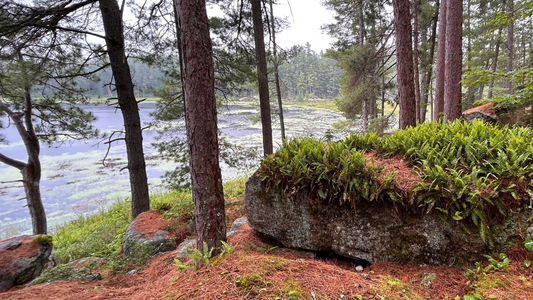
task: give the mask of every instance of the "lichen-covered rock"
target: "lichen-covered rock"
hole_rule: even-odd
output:
[[[146,255],[148,254],[153,255],[160,252],[172,251],[176,248],[177,244],[184,240],[191,233],[185,229],[186,224],[179,225],[175,221],[164,220],[157,211],[148,211],[140,214],[127,228],[122,243],[122,254],[126,256],[135,256],[139,254]]]
[[[286,246],[316,251],[332,251],[343,256],[370,262],[381,261],[393,261],[417,264],[425,263],[430,264],[464,265],[480,260],[480,254],[488,249],[478,235],[466,233],[432,214],[416,215],[397,208],[391,201],[360,202],[355,210],[351,205],[341,205],[335,202],[327,203],[312,200],[311,195],[287,196],[273,189],[267,191],[262,187],[260,176],[255,174],[246,182],[245,209],[249,225],[254,229],[272,237]]]
[[[462,115],[465,121],[471,122],[475,119],[482,120],[489,123],[495,123],[498,121],[498,117],[494,108],[494,104],[491,102],[478,106],[474,107],[463,112]]]
[[[149,249],[154,254],[161,252],[171,251],[176,249],[176,242],[174,237],[167,231],[158,231],[154,233],[138,232],[135,229],[135,219],[128,227],[125,233],[122,244],[122,254],[126,256],[133,255],[137,251],[143,251]]]
[[[87,282],[102,279],[101,274],[97,271],[105,262],[103,259],[95,257],[89,257],[85,258],[82,258],[57,267],[46,270],[38,277],[25,286],[31,286],[37,284],[59,281],[68,281],[77,280],[83,282]]]
[[[49,258],[52,252],[52,243],[42,244],[35,242],[35,236],[31,235],[26,235],[0,241],[0,292],[5,292],[14,286],[23,284],[31,280],[40,275],[42,271],[49,262]]]

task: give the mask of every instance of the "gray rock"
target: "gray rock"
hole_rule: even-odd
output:
[[[229,232],[227,233],[227,237],[229,237],[235,234],[243,232],[242,230],[237,230],[243,225],[248,224],[248,221],[246,217],[242,217],[235,220],[232,225]]]
[[[5,292],[14,286],[23,284],[39,276],[49,261],[49,257],[52,252],[52,244],[41,245],[34,240],[35,236],[29,235],[12,238],[0,242],[0,292]]]
[[[148,233],[138,232],[135,229],[135,220],[127,227],[122,244],[122,253],[126,256],[131,256],[135,255],[140,251],[151,251],[153,255],[160,252],[172,251],[172,250],[176,249],[176,242],[175,240],[168,231],[159,231],[154,233],[153,235]]]
[[[478,235],[466,233],[452,224],[446,222],[432,214],[416,215],[397,208],[391,201],[360,202],[355,209],[350,206],[337,203],[325,203],[309,199],[310,195],[288,196],[274,189],[268,191],[261,186],[261,178],[255,174],[246,182],[245,209],[249,224],[254,229],[272,237],[288,247],[299,248],[315,251],[332,251],[343,256],[373,263],[377,261],[392,261],[416,264],[424,263],[433,264],[469,264],[480,259],[480,254],[488,249]]]
[[[437,277],[436,273],[424,273],[421,280],[420,284],[426,288],[430,288],[432,284],[437,278]]]
[[[86,257],[46,270],[39,276],[26,285],[26,287],[38,284],[60,281],[70,281],[77,280],[83,282],[87,282],[102,279],[102,275],[94,270],[101,267],[105,262],[102,258],[92,257]]]
[[[4,241],[0,241],[0,250],[14,250],[20,246],[21,245],[21,241],[17,240],[8,240]]]
[[[195,245],[196,245],[197,241],[196,239],[188,239],[179,244],[175,252],[176,253],[176,257],[181,259],[187,257],[189,253],[193,250]]]

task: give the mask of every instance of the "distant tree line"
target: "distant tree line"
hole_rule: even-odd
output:
[[[314,96],[320,98],[326,98],[331,99],[338,96],[340,87],[337,79],[342,73],[342,69],[337,66],[337,61],[329,57],[326,57],[323,52],[317,53],[311,49],[311,46],[308,42],[304,47],[298,46],[291,49],[292,54],[287,57],[279,66],[280,78],[282,85],[282,94],[283,98],[287,98],[303,100]]]

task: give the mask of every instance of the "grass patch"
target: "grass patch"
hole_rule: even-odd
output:
[[[421,300],[425,299],[423,296],[419,295],[416,291],[412,289],[405,283],[401,281],[396,278],[389,276],[382,276],[379,281],[378,285],[372,287],[371,291],[377,299],[406,300]]]
[[[227,182],[223,184],[224,196],[226,200],[229,200],[244,197],[245,191],[245,184],[248,178],[248,176],[244,176]]]
[[[122,238],[127,227],[131,222],[131,203],[127,201],[121,201],[114,204],[107,210],[103,210],[91,216],[82,216],[63,225],[58,227],[53,237],[54,255],[60,265],[80,258],[94,256],[113,260],[120,249]],[[194,217],[194,206],[190,191],[172,191],[151,196],[151,209],[159,210],[163,216],[168,219],[174,217],[188,219]],[[224,184],[225,197],[236,198],[244,196],[244,184],[247,178],[239,178]],[[124,261],[114,261],[111,269],[119,269],[129,263]],[[135,258],[135,266],[140,262],[145,262],[148,255],[140,255],[143,257]],[[149,249],[141,253],[149,253]]]
[[[126,201],[122,201],[112,205],[107,211],[101,211],[94,215],[88,217],[82,216],[58,228],[53,237],[54,241],[54,254],[56,259],[59,264],[63,264],[80,258],[93,256],[105,258],[119,250],[121,237],[131,221],[131,216],[130,203]]]

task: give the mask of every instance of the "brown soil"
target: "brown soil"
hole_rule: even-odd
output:
[[[441,266],[424,266],[404,265],[388,262],[378,262],[360,272],[355,271],[357,265],[351,261],[339,259],[314,259],[306,252],[280,247],[272,249],[275,242],[252,229],[246,224],[237,229],[242,231],[229,237],[228,242],[233,245],[237,244],[235,252],[213,260],[210,265],[182,272],[174,265],[175,252],[169,252],[155,256],[139,272],[130,275],[105,273],[103,280],[85,283],[65,281],[38,285],[27,288],[14,288],[0,295],[0,299],[24,300],[31,299],[77,300],[82,299],[207,299],[341,299],[446,299],[453,299],[457,294],[461,297],[471,291],[473,284],[463,275],[466,270]],[[492,295],[498,299],[533,299],[533,290],[518,276],[522,276],[529,282],[533,282],[533,267],[524,268],[524,260],[533,261],[533,254],[522,250],[507,252],[512,263],[509,270],[490,273],[489,276],[503,276],[507,285],[488,289],[485,295]],[[136,229],[158,230],[169,225],[155,212],[148,212],[143,218]],[[228,223],[242,216],[242,199],[228,203]],[[428,284],[421,281],[425,273],[435,273],[437,279]]]
[[[383,177],[391,173],[396,172],[394,180],[395,186],[398,190],[408,193],[412,192],[413,189],[419,181],[419,177],[415,171],[405,163],[402,157],[395,157],[387,158],[376,156],[376,153],[368,152],[363,155],[369,164],[373,161],[375,166],[383,167]],[[379,180],[384,180],[384,178],[380,178]]]
[[[31,257],[35,255],[39,250],[42,247],[30,237],[22,240],[20,246],[13,250],[0,250],[0,270],[7,268],[9,264],[13,261],[14,258],[20,258]],[[19,239],[19,237],[15,237],[4,241],[6,243],[13,240]]]

